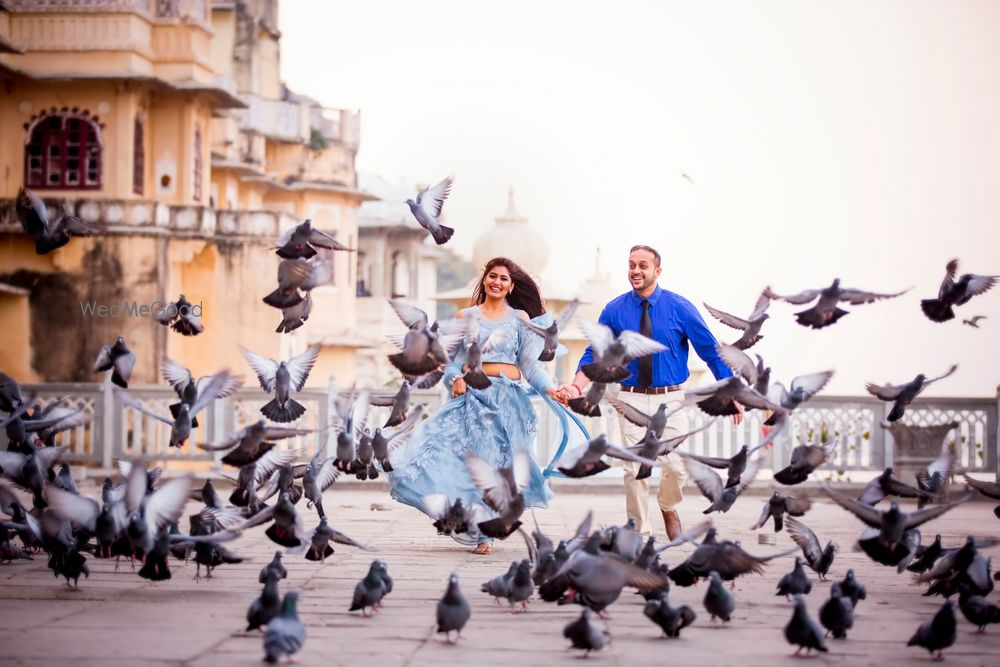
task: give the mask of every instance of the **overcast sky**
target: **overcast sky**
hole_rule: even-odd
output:
[[[514,184],[519,209],[551,244],[546,277],[576,286],[589,274],[595,246],[624,292],[626,248],[640,242],[658,247],[664,255],[663,287],[738,315],[747,315],[765,284],[784,294],[824,286],[839,275],[846,286],[889,292],[914,286],[913,292],[893,301],[858,307],[833,327],[814,332],[794,324],[789,304],[773,304],[764,339],[756,348],[775,369],[776,380],[831,367],[838,371],[826,393],[859,394],[865,381],[902,383],[921,371],[935,376],[958,362],[959,372],[928,390],[928,395],[994,395],[1000,376],[1000,288],[970,302],[949,324],[932,324],[919,313],[919,299],[935,295],[947,261],[957,256],[967,272],[1000,273],[1000,2],[977,2],[628,2],[401,2],[290,0],[281,3],[282,73],[290,86],[331,106],[362,110],[361,170],[426,184],[455,172],[457,182],[445,209],[457,231],[451,245],[468,255],[474,240],[505,209],[507,186]],[[960,324],[973,313],[989,316],[979,331]],[[711,328],[724,340],[736,336],[712,319]]]

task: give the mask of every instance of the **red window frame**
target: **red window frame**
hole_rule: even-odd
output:
[[[139,195],[144,195],[144,126],[141,118],[137,115],[134,120],[133,173],[133,193]]]
[[[25,165],[24,182],[27,187],[38,190],[72,189],[77,190],[96,190],[101,188],[103,173],[101,135],[99,126],[95,120],[78,114],[50,114],[41,117],[30,126],[25,147]]]

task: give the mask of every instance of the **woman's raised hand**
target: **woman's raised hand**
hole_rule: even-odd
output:
[[[457,376],[451,386],[451,397],[454,398],[465,394],[467,390],[467,386],[464,379],[460,376]]]

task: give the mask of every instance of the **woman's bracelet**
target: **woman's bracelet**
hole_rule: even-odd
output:
[[[583,394],[582,388],[574,382],[569,385],[575,388],[576,388],[578,392],[577,397],[581,397]]]

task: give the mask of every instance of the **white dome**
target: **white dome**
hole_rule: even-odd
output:
[[[513,188],[510,188],[508,210],[503,216],[496,218],[494,227],[490,228],[475,241],[473,248],[473,262],[477,269],[482,269],[490,259],[500,256],[508,258],[517,263],[536,279],[541,275],[549,259],[549,248],[545,239],[528,225],[528,220],[517,213],[514,204]]]

